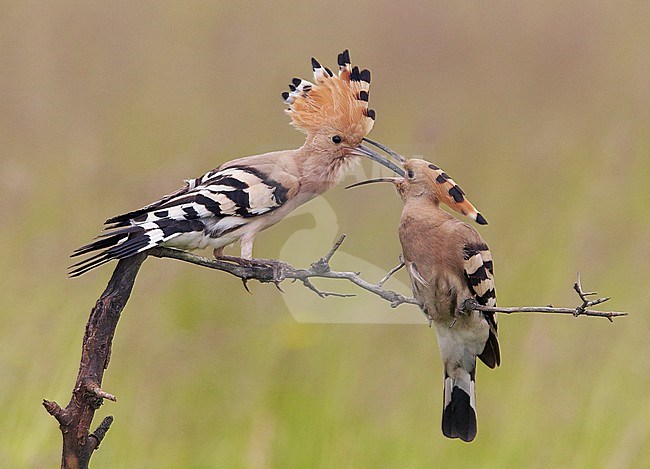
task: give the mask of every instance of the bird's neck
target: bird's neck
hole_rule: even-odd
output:
[[[413,217],[420,220],[426,220],[428,224],[436,225],[454,217],[440,207],[440,202],[436,199],[432,199],[424,195],[420,196],[410,197],[404,200],[403,217]]]
[[[303,189],[312,192],[317,195],[320,195],[338,183],[351,168],[358,159],[358,157],[350,156],[343,156],[325,151],[307,143],[298,149],[302,176],[302,183]]]

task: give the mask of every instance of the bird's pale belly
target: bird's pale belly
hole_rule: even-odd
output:
[[[164,246],[188,250],[194,250],[208,248],[218,249],[238,241],[238,237],[226,236],[214,238],[210,236],[203,231],[198,232],[183,233],[178,236],[163,243]]]

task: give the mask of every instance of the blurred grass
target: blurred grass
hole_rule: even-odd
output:
[[[9,467],[56,467],[61,441],[55,423],[39,405],[44,396],[66,404],[77,369],[80,343],[88,313],[111,273],[109,266],[73,282],[64,277],[70,251],[94,237],[106,217],[144,204],[233,157],[300,145],[302,137],[288,127],[278,95],[294,75],[308,77],[311,55],[332,67],[337,52],[349,47],[354,61],[373,70],[372,106],[379,111],[373,137],[407,154],[420,154],[438,163],[458,181],[491,223],[481,230],[495,256],[500,304],[575,304],[571,285],[579,269],[586,287],[614,297],[609,307],[633,314],[612,324],[596,319],[530,316],[501,317],[502,368],[478,371],[479,436],[471,446],[444,439],[439,432],[441,372],[433,331],[418,325],[297,324],[273,286],[253,285],[249,296],[234,278],[169,261],[148,260],[119,326],[104,387],[119,397],[97,413],[115,415],[115,423],[93,461],[95,467],[641,467],[650,462],[650,353],[647,280],[650,273],[650,133],[649,4],[598,0],[563,2],[459,2],[434,5],[382,2],[330,2],[321,4],[196,2],[3,2],[0,23],[0,142],[0,196],[2,257],[0,309],[0,460]],[[355,197],[337,187],[325,197],[336,214],[334,226],[308,214],[290,219],[259,237],[256,254],[271,258],[287,251],[283,241],[302,229],[310,230],[312,242],[290,249],[291,261],[305,265],[322,254],[340,231],[350,235],[343,250],[387,270],[399,254],[396,228],[401,205],[388,188],[374,187]],[[389,308],[366,294],[352,300],[323,299],[319,306],[340,313]],[[298,286],[286,294],[314,301]],[[420,314],[404,306],[393,313],[410,317]]]

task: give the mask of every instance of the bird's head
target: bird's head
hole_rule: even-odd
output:
[[[401,170],[386,158],[363,145],[362,140],[372,130],[376,112],[368,107],[369,90],[371,78],[370,72],[351,65],[348,50],[338,55],[339,74],[335,74],[329,69],[322,66],[316,59],[312,58],[314,83],[294,77],[289,87],[290,91],[282,94],[285,103],[289,106],[286,112],[290,116],[292,125],[307,135],[306,144],[310,153],[329,159],[339,167],[345,166],[359,156],[364,156],[372,159],[400,174]]]
[[[444,171],[434,164],[422,159],[413,158],[407,159],[384,146],[370,140],[365,139],[370,143],[381,148],[400,162],[403,167],[403,173],[401,177],[388,177],[371,179],[350,185],[349,188],[376,182],[389,182],[394,184],[400,196],[405,203],[411,198],[423,198],[437,204],[441,202],[458,212],[470,218],[479,224],[487,224],[487,220],[483,216],[466,197],[463,191]]]

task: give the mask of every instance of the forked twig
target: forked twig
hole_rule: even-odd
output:
[[[605,297],[594,300],[588,300],[587,296],[592,296],[598,294],[595,292],[584,292],[582,288],[580,275],[579,272],[577,281],[574,285],[574,289],[582,301],[582,304],[574,308],[557,308],[552,306],[540,307],[495,307],[481,305],[473,298],[465,299],[460,308],[464,313],[474,310],[489,312],[495,312],[507,314],[518,313],[541,313],[564,314],[570,314],[575,317],[582,316],[605,317],[612,323],[614,317],[628,316],[628,312],[606,311],[597,311],[589,309],[594,306],[608,301],[611,297]]]
[[[418,301],[413,298],[405,296],[393,291],[383,289],[383,284],[397,271],[402,267],[403,263],[393,269],[377,284],[373,284],[363,279],[359,272],[333,271],[330,266],[330,260],[339,249],[345,239],[345,235],[341,235],[334,245],[325,256],[312,263],[308,269],[297,268],[283,261],[263,259],[255,259],[245,264],[237,262],[216,259],[212,260],[184,251],[169,248],[159,247],[150,250],[149,255],[162,258],[171,258],[226,272],[245,280],[257,280],[264,283],[272,282],[277,285],[286,279],[299,281],[312,291],[322,297],[330,296],[349,297],[354,295],[320,291],[309,279],[315,278],[336,279],[344,279],[382,298],[390,303],[393,308],[403,303],[419,305]]]

